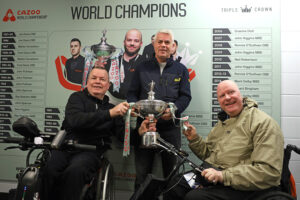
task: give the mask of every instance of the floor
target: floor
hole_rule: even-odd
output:
[[[132,194],[131,192],[125,191],[116,191],[115,198],[117,200],[129,200],[129,199]],[[12,196],[11,198],[12,195],[7,194],[9,193],[2,193],[1,191],[0,196],[0,200],[14,200]]]

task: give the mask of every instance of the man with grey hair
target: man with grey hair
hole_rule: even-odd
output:
[[[173,102],[177,108],[175,113],[176,117],[180,117],[181,113],[187,108],[191,100],[191,95],[189,79],[189,74],[185,66],[177,62],[170,58],[172,46],[174,45],[174,37],[172,31],[164,29],[157,32],[154,38],[154,43],[155,57],[138,65],[132,79],[131,85],[128,92],[127,97],[127,102],[135,102],[146,99],[148,98],[149,84],[151,81],[155,81],[154,93],[155,91],[155,99],[161,100],[167,102]],[[140,147],[140,143],[141,139],[139,135],[135,133],[132,137],[136,137],[135,149],[135,156],[136,176],[135,189],[137,189],[143,182],[148,174],[152,172],[154,156],[158,151],[154,149],[144,149]],[[177,120],[174,124],[169,108],[167,108],[162,117],[158,119],[156,128],[161,138],[172,144],[178,149],[181,145],[180,127]],[[163,174],[165,178],[170,174],[176,162],[176,157],[166,152],[161,152],[162,160]],[[137,131],[143,119],[138,118],[136,129]]]

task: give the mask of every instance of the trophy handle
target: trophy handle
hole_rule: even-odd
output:
[[[136,115],[136,116],[141,118],[144,119],[146,118],[140,114],[141,113],[134,111],[137,110],[135,106],[135,103],[130,103],[131,109],[134,108],[134,109],[135,110],[130,112]]]
[[[188,129],[186,125],[183,124],[185,123],[183,122],[188,121],[189,117],[190,116],[186,116],[184,117],[178,118],[175,116],[175,112],[177,109],[176,105],[174,103],[170,102],[168,104],[170,108],[170,111],[172,115],[173,120],[175,121],[175,119],[179,120],[182,126],[185,131]]]
[[[164,113],[164,112],[157,114],[156,117],[157,119],[161,117]]]
[[[145,117],[144,117],[140,114],[136,112],[132,111],[130,112],[132,113],[139,117],[143,119],[145,119]]]

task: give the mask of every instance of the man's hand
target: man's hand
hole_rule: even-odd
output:
[[[129,108],[129,104],[126,102],[122,102],[111,109],[109,110],[110,114],[111,117],[113,118],[117,116],[124,116],[127,112],[127,111]]]
[[[164,112],[164,114],[160,117],[164,120],[168,120],[172,119],[172,115],[170,111],[170,108],[167,108]]]
[[[187,128],[187,130],[184,130],[183,133],[189,141],[190,141],[195,138],[196,138],[197,134],[196,129],[193,125],[189,124],[189,122],[187,121],[185,122],[184,123],[184,124]]]
[[[134,111],[137,110],[133,107],[132,106],[131,117],[137,117],[139,115]]]
[[[150,122],[148,117],[146,117],[146,118],[142,123],[138,130],[139,135],[141,136],[146,132],[155,132],[156,130],[156,124],[157,120],[155,118],[154,122]]]
[[[208,182],[216,184],[219,182],[219,183],[223,183],[223,176],[222,171],[219,171],[212,168],[208,168],[208,169],[203,170],[201,174]]]

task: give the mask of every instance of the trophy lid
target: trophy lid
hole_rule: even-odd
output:
[[[101,56],[104,57],[110,57],[111,54],[116,51],[116,48],[112,45],[111,45],[106,42],[106,38],[105,36],[107,31],[105,30],[102,31],[103,35],[101,38],[101,40],[99,44],[95,44],[91,46],[91,49],[94,53],[96,58],[97,57]]]
[[[149,85],[150,87],[150,91],[148,93],[148,100],[154,100],[155,98],[155,92],[152,90],[154,90],[155,82],[154,83],[153,79]]]

